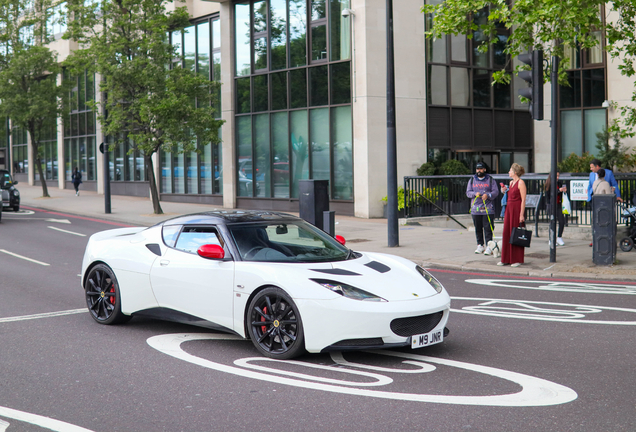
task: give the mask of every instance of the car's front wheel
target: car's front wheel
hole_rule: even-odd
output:
[[[123,314],[121,311],[121,299],[119,287],[115,276],[111,268],[103,264],[98,264],[90,270],[85,283],[85,294],[87,306],[94,320],[101,324],[116,324],[128,321],[131,317]]]
[[[300,315],[295,304],[289,295],[279,288],[271,287],[259,292],[251,301],[246,319],[247,328],[252,341],[259,352],[268,357],[278,359],[287,359],[295,357],[304,352],[304,338],[303,327]]]

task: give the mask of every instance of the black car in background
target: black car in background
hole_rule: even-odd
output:
[[[18,182],[13,180],[9,171],[8,170],[0,169],[0,192],[2,196],[2,206],[4,210],[11,209],[16,212],[20,210],[20,196],[19,192],[15,186]]]

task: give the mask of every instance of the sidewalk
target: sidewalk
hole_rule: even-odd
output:
[[[615,280],[636,280],[636,250],[627,253],[617,250],[617,264],[613,266],[595,266],[592,261],[592,250],[589,246],[589,240],[565,239],[566,245],[557,248],[557,263],[550,263],[547,237],[533,238],[532,247],[526,250],[525,264],[517,268],[496,266],[499,259],[474,253],[476,246],[474,232],[463,229],[458,224],[456,228],[441,228],[416,225],[400,226],[400,246],[392,249],[387,246],[387,224],[385,219],[365,219],[336,215],[336,233],[345,237],[348,246],[355,250],[386,253],[402,256],[427,267],[441,268],[473,272],[522,275],[540,277]],[[163,215],[153,215],[151,199],[126,196],[111,196],[111,215],[104,214],[104,196],[93,192],[81,191],[78,198],[72,190],[61,190],[56,187],[49,187],[50,198],[41,198],[41,186],[30,186],[22,183],[17,186],[21,194],[21,207],[31,207],[107,220],[131,225],[150,226],[170,218],[185,214],[207,211],[217,208],[210,205],[162,202]],[[496,224],[495,236],[501,236],[502,224]]]

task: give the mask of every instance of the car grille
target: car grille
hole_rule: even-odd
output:
[[[354,339],[342,340],[332,345],[333,347],[340,346],[345,346],[349,347],[356,346],[376,346],[383,345],[383,338],[365,338],[363,339]]]
[[[411,317],[394,319],[390,325],[391,330],[396,334],[400,336],[406,337],[429,332],[437,326],[443,317],[443,313],[441,311],[433,314]]]

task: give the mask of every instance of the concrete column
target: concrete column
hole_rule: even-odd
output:
[[[222,84],[221,91],[222,118],[225,122],[222,128],[222,148],[223,170],[222,180],[223,206],[227,208],[236,208],[236,172],[235,141],[235,124],[234,115],[235,109],[233,85],[234,79],[234,54],[233,13],[234,9],[232,2],[225,2],[220,4],[221,48],[221,80]]]
[[[27,130],[27,155],[29,167],[28,170],[28,183],[31,187],[35,185],[35,175],[36,171],[35,162],[35,155],[32,148],[31,143],[31,135]]]
[[[355,14],[355,24],[356,70],[355,79],[358,99],[353,104],[354,146],[354,197],[355,215],[359,217],[381,217],[383,209],[381,199],[387,195],[386,182],[386,6],[385,0],[352,0],[351,6]],[[417,168],[426,161],[426,94],[424,42],[424,15],[418,12],[422,5],[422,0],[401,0],[394,3],[394,38],[395,60],[397,149],[398,167],[398,184],[402,185],[404,175],[414,175]]]
[[[96,120],[95,133],[96,147],[95,151],[96,157],[96,170],[97,192],[99,195],[104,194],[104,187],[105,183],[104,178],[104,154],[99,149],[103,141],[102,130],[102,125],[97,118],[101,111],[102,93],[99,91],[101,79],[101,74],[95,74],[95,101],[100,104],[97,112],[94,113]]]
[[[64,148],[64,118],[60,115],[56,120],[57,144],[58,177],[57,184],[58,189],[65,189],[65,178],[66,174],[65,171]],[[63,75],[59,74],[57,78],[57,84],[60,85],[62,84]]]

